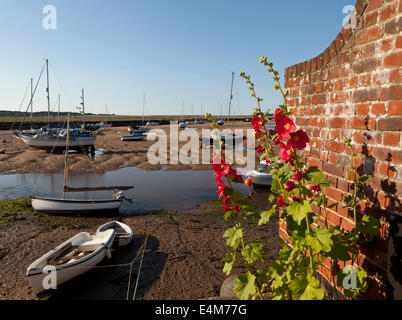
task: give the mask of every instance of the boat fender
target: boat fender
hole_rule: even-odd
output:
[[[107,248],[105,252],[106,257],[109,259],[113,258],[112,257],[110,248]]]

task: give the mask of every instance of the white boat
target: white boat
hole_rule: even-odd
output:
[[[122,191],[131,189],[133,186],[110,186],[88,187],[83,187],[73,188],[67,186],[68,166],[68,154],[70,139],[70,132],[69,128],[70,124],[70,115],[68,115],[67,128],[67,135],[65,149],[66,149],[65,156],[64,177],[63,181],[62,198],[52,198],[32,196],[31,199],[33,209],[37,212],[53,214],[90,213],[98,213],[108,211],[114,211],[118,210],[124,197]],[[102,191],[103,190],[113,190],[113,198],[109,199],[92,199],[86,200],[66,199],[64,195],[68,192],[71,192]]]
[[[102,232],[111,229],[115,231],[115,235],[114,242],[117,246],[124,246],[128,245],[131,241],[133,236],[133,232],[131,228],[127,225],[121,222],[117,221],[112,221],[104,224],[99,227],[98,226],[97,232]]]
[[[63,129],[59,133],[45,132],[41,134],[31,135],[16,133],[17,136],[27,145],[34,148],[45,149],[66,149],[67,130]],[[69,146],[72,149],[87,148],[94,145],[96,140],[96,136],[92,134],[88,133],[78,133],[74,130],[71,130],[72,132],[70,139]]]
[[[128,136],[122,136],[120,137],[122,141],[136,141],[143,140],[148,136],[142,133],[133,133],[132,135]]]
[[[225,122],[224,119],[221,119],[217,121],[217,124],[220,125],[224,125]]]
[[[184,122],[180,122],[178,125],[179,129],[180,129],[184,130],[187,126],[188,125]]]
[[[114,199],[86,200],[66,199],[62,199],[39,197],[32,196],[31,199],[32,206],[35,212],[41,213],[52,214],[63,214],[86,213],[94,213],[111,212],[118,211],[120,207],[122,199],[120,198]]]
[[[28,267],[26,274],[35,293],[37,294],[50,288],[45,284],[59,285],[90,270],[100,263],[106,257],[111,259],[111,249],[115,235],[115,232],[112,228],[103,232],[98,232],[95,234],[90,234],[86,232],[79,233],[39,258]],[[48,267],[53,267],[55,271],[55,283],[49,283],[45,277],[52,277],[47,273]]]
[[[272,175],[268,173],[270,172],[268,171],[272,168],[272,164],[266,164],[265,160],[263,160],[256,169],[246,172],[245,175],[246,178],[250,178],[252,181],[253,186],[258,187],[270,187],[272,184]]]
[[[135,125],[130,125],[127,130],[129,131],[127,132],[134,133],[144,133],[150,130],[149,129],[149,128],[143,126]]]

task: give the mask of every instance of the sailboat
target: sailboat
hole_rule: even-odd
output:
[[[51,198],[32,196],[31,199],[33,209],[37,212],[52,214],[89,213],[110,212],[119,210],[123,196],[123,191],[128,190],[133,188],[133,186],[111,186],[89,187],[81,187],[75,188],[67,186],[68,166],[68,153],[70,141],[70,115],[68,115],[67,128],[66,150],[65,154],[64,169],[63,192],[61,198]],[[103,199],[99,200],[95,199],[87,200],[65,199],[66,192],[101,191],[102,190],[113,190],[113,199]]]
[[[59,129],[51,129],[50,118],[50,106],[49,73],[49,63],[47,58],[46,60],[47,88],[46,87],[48,106],[48,121],[47,128],[43,128],[42,130],[34,132],[14,132],[14,136],[22,140],[27,146],[42,149],[52,149],[54,150],[65,149],[67,136],[67,131],[64,129],[60,131]],[[73,130],[70,140],[70,148],[75,149],[88,149],[94,146],[97,137],[93,134],[88,132],[83,132],[80,130]],[[31,99],[30,103],[32,111],[33,93],[31,93]],[[84,109],[84,100],[83,100],[82,104]],[[84,99],[84,96],[81,97]],[[85,126],[85,119],[84,124]]]

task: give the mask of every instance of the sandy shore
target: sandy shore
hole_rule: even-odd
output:
[[[182,212],[170,212],[154,215],[120,218],[134,230],[135,237],[129,246],[112,251],[112,259],[103,261],[100,266],[129,263],[136,256],[146,237],[148,237],[147,248],[144,258],[138,286],[136,299],[160,299],[164,300],[201,299],[219,296],[221,286],[226,277],[222,270],[224,264],[221,259],[232,249],[227,247],[223,236],[224,231],[234,223],[225,222],[215,202],[208,202],[202,206]],[[84,231],[94,232],[98,226],[114,218],[57,217],[27,213],[20,220],[0,225],[0,299],[126,299],[130,266],[106,268],[98,268],[59,286],[57,290],[36,296],[33,292],[25,273],[28,265],[48,251],[77,233]],[[261,239],[268,249],[269,257],[265,266],[270,265],[278,249],[277,240],[278,231],[275,222],[259,228],[256,223],[252,225],[246,224],[246,240]],[[139,259],[133,266],[130,290],[130,300],[133,294],[139,268]],[[244,272],[244,265],[239,264],[235,271]]]
[[[72,154],[69,157],[69,172],[74,173],[96,172],[100,173],[125,167],[136,167],[146,170],[157,170],[162,168],[176,170],[207,170],[211,169],[211,165],[195,164],[190,164],[186,165],[180,164],[154,165],[149,163],[147,157],[148,148],[153,145],[156,141],[131,141],[129,142],[121,141],[120,135],[130,135],[126,127],[113,127],[109,129],[101,130],[102,134],[97,135],[95,148],[103,152],[92,161],[88,161],[82,154]],[[5,153],[0,155],[0,174],[17,173],[58,173],[63,172],[64,164],[64,156],[61,154],[49,154],[44,150],[40,150],[27,147],[22,141],[13,137],[11,131],[0,131],[0,149],[6,149]],[[233,130],[237,129],[251,129],[251,124],[244,122],[238,121],[222,127]],[[194,125],[188,126],[196,129],[199,136],[203,129],[211,129],[210,123],[201,125]],[[165,131],[169,140],[170,130],[169,125],[154,126],[152,129],[160,129]],[[170,143],[167,144],[168,164],[170,161]],[[187,142],[185,141],[178,144],[179,151]],[[198,159],[202,160],[201,155],[197,153]],[[244,140],[244,147],[248,143]]]

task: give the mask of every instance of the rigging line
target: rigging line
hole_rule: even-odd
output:
[[[27,108],[24,115],[23,119],[21,123],[18,131],[20,131],[25,120],[27,112],[28,112],[30,105],[31,107],[33,97],[35,94],[39,83],[42,76],[44,70],[45,64],[44,64],[41,71],[40,75],[38,79],[34,90]]]
[[[52,63],[50,61],[49,64],[50,68],[58,83],[68,101],[68,103],[72,106],[74,105],[71,102],[70,98],[67,93],[66,89],[64,87],[60,78],[53,67]]]
[[[128,284],[126,295],[126,300],[128,300],[129,296],[131,282],[131,278],[133,265],[135,261],[139,256],[140,252],[143,250],[146,238],[139,249],[135,257],[131,263],[130,264],[130,270]],[[147,236],[148,238],[148,235]]]
[[[143,260],[145,253],[147,245],[148,237],[148,233],[145,240],[145,244],[142,255],[139,269],[136,282],[135,288],[133,296],[133,300],[135,300],[138,284],[142,267]]]
[[[36,190],[37,187],[41,178],[44,173],[44,170],[41,170],[39,176],[36,178],[35,183],[32,189],[31,196],[33,195]],[[55,150],[58,139],[59,141],[60,135],[57,135],[56,141],[55,142],[50,151],[50,155],[51,153],[52,155]],[[64,125],[67,121],[66,119],[63,124],[63,128],[64,126]]]
[[[18,109],[18,113],[19,112],[22,106],[25,101],[26,95],[27,95],[30,84],[29,82],[27,87],[23,98]],[[15,116],[15,118],[10,129],[12,131],[13,128],[16,122],[17,118]]]

